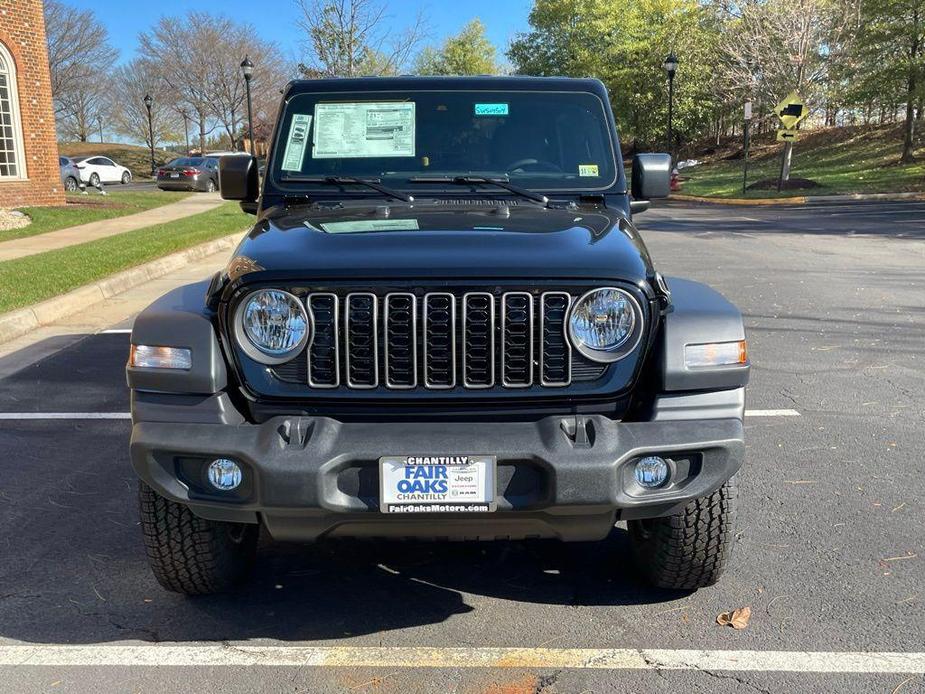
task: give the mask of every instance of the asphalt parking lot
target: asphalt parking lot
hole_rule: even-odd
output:
[[[925,469],[921,461],[925,410],[925,203],[829,203],[803,207],[744,208],[667,204],[637,218],[660,270],[710,283],[741,307],[746,317],[753,367],[747,419],[748,460],[741,476],[738,542],[730,571],[718,585],[692,594],[649,590],[629,571],[626,534],[620,527],[603,543],[386,544],[349,543],[311,547],[263,544],[254,581],[235,594],[191,600],[161,590],[147,568],[137,525],[134,476],[127,461],[128,399],[123,374],[129,335],[115,331],[37,348],[0,362],[0,677],[3,691],[113,691],[492,692],[496,694],[652,691],[677,692],[925,692]],[[745,606],[753,611],[749,627],[740,631],[716,625],[718,613]],[[731,652],[735,666],[711,667],[718,651]],[[78,662],[54,648],[85,645]],[[903,667],[889,653],[914,654]],[[680,654],[685,667],[660,666]]]

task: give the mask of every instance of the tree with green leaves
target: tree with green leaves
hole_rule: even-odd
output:
[[[518,36],[511,44],[508,56],[519,73],[538,75],[594,76],[600,78],[608,87],[616,117],[623,133],[646,147],[667,146],[668,81],[661,67],[667,54],[673,51],[681,61],[675,78],[674,131],[679,141],[691,140],[707,131],[712,120],[715,100],[714,88],[718,35],[713,14],[697,0],[636,0],[630,4],[608,0],[536,0],[529,17],[531,31]]]
[[[925,98],[925,0],[861,0],[860,17],[851,53],[852,64],[857,68],[850,77],[851,92],[858,101],[888,99],[893,103],[902,103],[905,107],[903,147],[900,162],[908,163],[914,162],[916,108]]]
[[[496,60],[496,48],[486,36],[484,24],[477,18],[466,24],[459,33],[446,39],[439,48],[427,47],[419,54],[415,63],[415,73],[425,75],[469,75],[496,74],[499,70]]]

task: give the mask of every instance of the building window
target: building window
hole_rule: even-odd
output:
[[[5,46],[0,43],[0,180],[10,178],[25,179],[23,156],[23,141],[19,110],[15,64]]]

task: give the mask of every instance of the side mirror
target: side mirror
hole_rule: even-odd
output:
[[[238,200],[244,203],[256,203],[259,195],[258,167],[256,159],[250,155],[230,155],[221,158],[219,164],[219,175],[220,191],[222,198],[229,200]]]
[[[668,197],[670,191],[671,169],[671,156],[667,154],[660,154],[650,153],[637,155],[633,158],[631,191],[633,198],[640,201]]]

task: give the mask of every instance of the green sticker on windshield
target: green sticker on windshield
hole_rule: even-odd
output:
[[[476,103],[474,107],[474,112],[475,116],[509,116],[509,104],[505,103]]]

